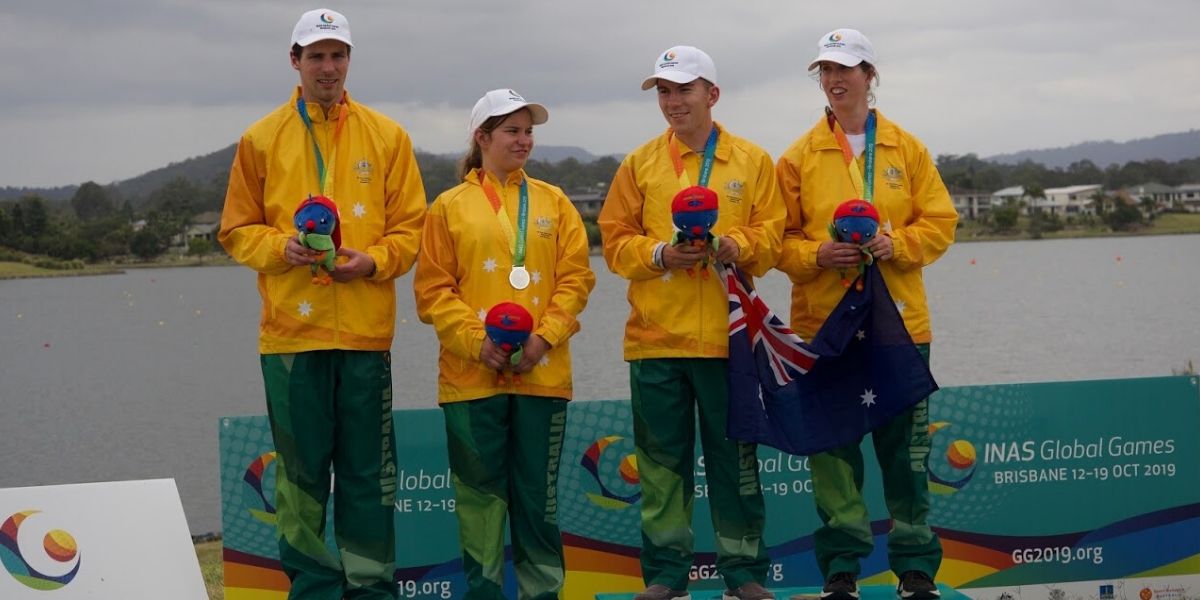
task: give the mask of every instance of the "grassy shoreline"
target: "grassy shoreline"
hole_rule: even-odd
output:
[[[223,544],[221,539],[211,541],[199,542],[194,544],[202,575],[210,600],[224,600],[223,568],[222,559]]]
[[[119,274],[136,269],[220,266],[236,265],[236,263],[223,254],[206,257],[202,263],[193,257],[163,257],[152,261],[138,262],[111,262],[92,264],[86,264],[81,268],[66,268],[56,269],[44,268],[23,262],[8,261],[0,260],[0,280],[9,279],[63,277],[77,277]]]

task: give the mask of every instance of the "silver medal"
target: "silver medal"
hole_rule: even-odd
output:
[[[514,266],[510,272],[509,279],[510,285],[515,289],[522,290],[528,287],[531,279],[529,273],[524,266]]]

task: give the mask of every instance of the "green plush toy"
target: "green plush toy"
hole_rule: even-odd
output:
[[[341,246],[340,222],[338,210],[332,200],[323,196],[310,196],[297,209],[294,215],[294,223],[297,229],[299,243],[307,248],[324,252],[320,260],[310,266],[314,284],[329,285],[333,281],[329,275],[319,273],[322,266],[328,274],[334,272],[337,249]]]

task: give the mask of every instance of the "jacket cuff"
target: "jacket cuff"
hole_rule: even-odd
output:
[[[539,335],[549,343],[552,347],[556,347],[567,338],[570,334],[569,328],[563,324],[553,320],[543,318],[533,333]]]
[[[386,272],[384,261],[386,257],[386,252],[381,248],[375,247],[371,247],[366,249],[365,253],[370,256],[374,264],[374,271],[364,278],[373,281],[382,281],[380,274]]]
[[[487,334],[483,331],[479,331],[477,332],[473,332],[467,342],[467,350],[469,354],[468,359],[479,360],[481,353],[484,339]]]

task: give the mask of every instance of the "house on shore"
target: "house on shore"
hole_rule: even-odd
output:
[[[989,213],[993,205],[993,197],[991,193],[952,186],[947,186],[955,208],[961,218],[972,220],[983,218]]]
[[[992,201],[991,206],[995,208],[1014,204],[1021,207],[1021,214],[1028,214],[1028,207],[1030,203],[1030,199],[1026,194],[1023,186],[1018,185],[1004,188],[996,191],[991,194]]]
[[[1200,183],[1190,183],[1181,185],[1174,188],[1174,195],[1172,199],[1172,204],[1180,207],[1187,212],[1194,213],[1200,212]]]
[[[1096,214],[1096,209],[1094,197],[1097,193],[1103,194],[1102,184],[1085,184],[1054,188],[1046,188],[1044,192],[1045,198],[1035,198],[1033,206],[1050,214],[1063,216],[1086,215]]]

